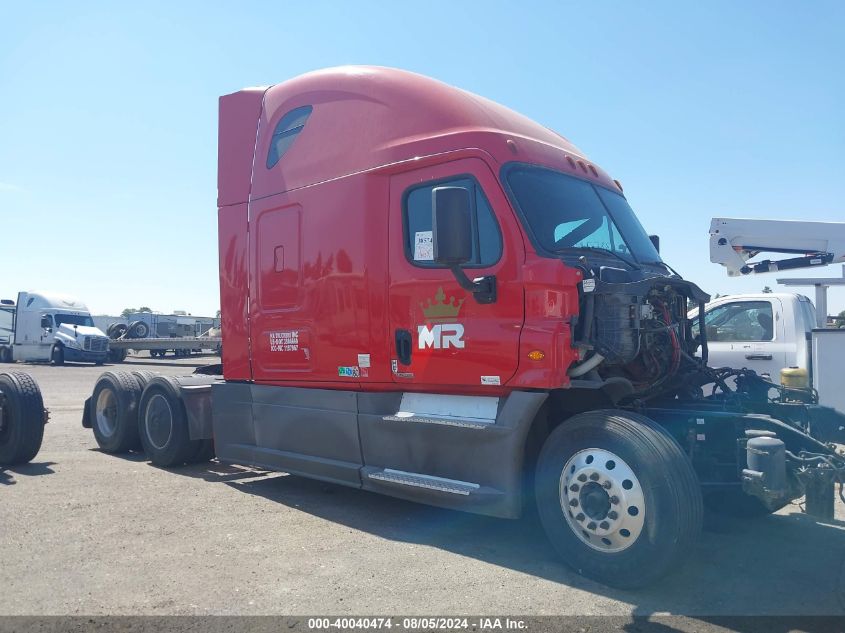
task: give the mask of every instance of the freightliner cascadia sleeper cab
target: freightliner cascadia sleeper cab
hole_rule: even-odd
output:
[[[770,513],[803,494],[815,514],[832,514],[834,481],[842,479],[845,463],[826,442],[841,438],[841,421],[806,391],[780,388],[747,371],[707,368],[706,330],[695,336],[688,309],[703,305],[708,296],[665,264],[614,180],[559,134],[489,100],[415,74],[386,68],[346,67],[314,72],[272,87],[243,90],[220,98],[218,197],[220,283],[224,347],[221,375],[175,378],[107,372],[89,400],[84,421],[108,450],[123,450],[139,440],[154,464],[171,466],[209,457],[211,440],[219,460],[278,470],[446,507],[513,519],[535,502],[552,544],[575,569],[611,585],[643,585],[663,574],[689,552],[700,531],[704,504],[745,513]]]
[[[65,361],[78,362],[88,362],[100,365],[104,363],[108,354],[109,338],[96,327],[87,306],[79,300],[66,296],[42,293],[20,292],[16,303],[4,301],[0,306],[0,362],[50,362],[61,366]]]

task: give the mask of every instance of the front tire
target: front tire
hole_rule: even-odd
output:
[[[51,351],[51,362],[53,365],[60,366],[64,364],[64,353],[63,346],[56,344],[58,345],[54,345]]]
[[[110,362],[115,363],[122,363],[126,359],[127,355],[127,349],[110,349],[108,354],[108,358]]]
[[[691,551],[700,534],[702,522],[702,497],[695,473],[689,460],[672,437],[652,420],[637,414],[614,410],[581,413],[562,423],[548,436],[538,459],[535,483],[538,512],[551,543],[567,563],[580,573],[610,586],[628,588],[645,586],[666,574]]]
[[[43,400],[39,387],[32,377],[22,372],[0,373],[0,390],[4,395],[2,418],[0,425],[0,465],[11,466],[28,462],[34,458],[40,449],[43,438],[44,426],[44,414]]]

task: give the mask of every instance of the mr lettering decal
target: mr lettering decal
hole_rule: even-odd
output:
[[[456,321],[465,299],[460,299],[456,304],[456,298],[451,296],[448,303],[445,302],[446,296],[441,286],[434,297],[435,301],[428,299],[428,305],[420,304],[427,324],[418,326],[418,349],[445,349],[452,348],[463,349],[465,345],[463,338],[464,332],[464,325],[450,321]]]

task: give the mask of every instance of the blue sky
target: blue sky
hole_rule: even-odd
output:
[[[626,194],[648,232],[661,234],[664,259],[710,293],[758,292],[765,284],[774,287],[776,274],[733,280],[708,258],[709,218],[722,216],[845,221],[845,3],[839,2],[513,2],[453,2],[5,3],[0,24],[0,297],[12,297],[19,289],[60,291],[83,298],[97,314],[145,304],[156,310],[213,314],[218,307],[216,228],[216,112],[218,96],[246,86],[277,83],[308,70],[350,63],[396,66],[429,75],[501,102],[562,133],[624,184]],[[833,290],[830,310],[845,310],[845,290]],[[839,276],[838,266],[812,272],[818,276]]]

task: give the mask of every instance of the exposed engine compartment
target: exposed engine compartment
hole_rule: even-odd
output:
[[[679,278],[659,275],[646,276],[640,271],[630,271],[605,267],[581,284],[581,316],[575,342],[586,354],[582,364],[590,367],[592,377],[605,381],[613,379],[630,382],[632,393],[640,397],[659,395],[679,382],[675,380],[687,362],[692,367],[701,364],[693,358],[700,346],[706,363],[706,340],[693,336],[693,322],[687,318],[688,310],[695,305],[702,306],[710,297],[692,283]]]
[[[839,484],[839,497],[845,502],[845,458],[837,451],[835,443],[845,443],[845,414],[819,405],[815,390],[786,387],[772,382],[747,369],[708,368],[706,332],[703,322],[704,303],[710,298],[694,284],[675,277],[661,276],[640,271],[603,268],[580,284],[580,315],[574,343],[582,350],[582,361],[569,370],[570,377],[579,379],[580,399],[585,400],[585,394],[599,391],[616,407],[629,408],[663,424],[687,452],[700,479],[708,483],[710,491],[736,486],[772,511],[801,496],[806,496],[807,513],[832,520],[834,484]],[[573,400],[558,399],[562,410],[577,410]],[[698,316],[690,320],[687,315],[698,304]],[[600,401],[586,399],[595,407]]]

